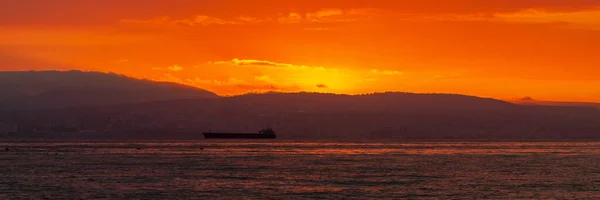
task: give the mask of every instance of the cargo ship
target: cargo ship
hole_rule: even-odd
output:
[[[228,133],[208,132],[204,132],[203,134],[206,140],[207,139],[276,139],[276,135],[274,131],[270,128],[260,130],[256,133]]]

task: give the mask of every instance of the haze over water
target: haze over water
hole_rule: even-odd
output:
[[[568,143],[459,143],[340,142],[254,141],[207,141],[133,142],[110,142],[18,143],[0,143],[0,147],[10,149],[0,153],[0,162],[4,166],[0,173],[0,199],[118,198],[153,199],[180,199],[184,198],[209,199],[292,199],[315,198],[359,199],[372,198],[407,199],[421,198],[428,199],[538,199],[542,198],[577,199],[600,199],[600,143],[592,142]]]

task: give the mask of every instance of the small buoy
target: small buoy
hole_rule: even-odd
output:
[[[10,149],[9,148],[5,148],[5,151],[9,151]]]
[[[138,150],[140,150],[140,148],[135,148]]]
[[[200,150],[204,150],[204,148],[200,148]]]

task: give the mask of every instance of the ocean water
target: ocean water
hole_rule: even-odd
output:
[[[16,143],[0,143],[0,199],[90,199],[94,198],[111,199],[348,199],[600,199],[600,143],[419,143],[363,142],[227,141],[205,141],[136,142],[114,142]]]

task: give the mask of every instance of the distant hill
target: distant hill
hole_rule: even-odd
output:
[[[517,101],[512,101],[517,104],[528,105],[535,105],[554,106],[559,106],[578,107],[587,107],[600,109],[600,103],[586,102],[564,102],[546,101],[526,100],[521,100]]]
[[[358,95],[347,95],[312,93],[280,93],[250,94],[233,97],[224,100],[233,104],[252,104],[254,108],[259,108],[254,112],[269,111],[281,111],[309,113],[320,112],[345,113],[372,113],[376,114],[401,112],[404,113],[411,113],[415,112],[423,114],[428,113],[471,112],[501,111],[507,108],[511,108],[516,105],[508,102],[493,99],[470,96],[451,94],[423,94],[392,92],[380,93]]]
[[[143,102],[167,100],[197,98],[213,98],[218,96],[214,93],[196,88],[172,83],[166,83],[156,82],[131,78],[121,75],[108,73],[73,71],[22,71],[20,72],[0,72],[0,109],[41,109],[71,107],[101,105],[111,105],[127,103],[139,103]]]
[[[105,129],[111,126],[111,133],[101,133],[101,138],[114,139],[202,139],[201,132],[208,130],[210,126],[213,131],[237,131],[252,132],[269,125],[277,131],[279,139],[342,139],[359,140],[363,139],[386,140],[517,140],[572,140],[577,139],[596,140],[600,139],[600,110],[585,107],[539,106],[519,105],[497,100],[459,95],[441,94],[382,93],[363,95],[345,95],[306,93],[268,93],[266,94],[253,94],[230,97],[178,100],[80,108],[73,108],[48,111],[36,111],[5,113],[0,119],[29,126],[41,124],[45,126],[57,123],[97,130]]]

